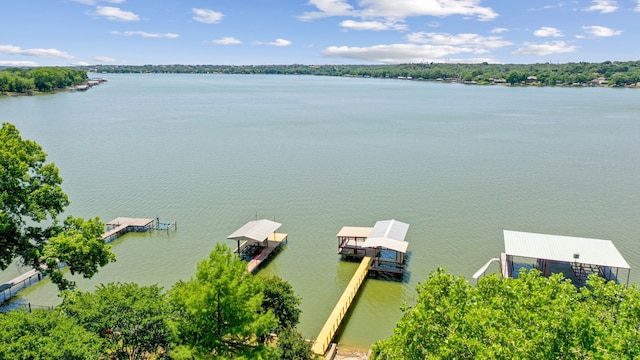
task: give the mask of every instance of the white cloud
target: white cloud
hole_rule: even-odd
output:
[[[393,64],[402,63],[418,63],[428,61],[442,61],[452,55],[464,53],[474,53],[474,49],[461,47],[439,46],[412,44],[391,44],[389,45],[380,45],[365,47],[331,46],[323,50],[323,55],[330,57],[336,57],[354,59]]]
[[[291,41],[284,39],[279,38],[274,41],[265,44],[268,45],[282,47],[291,45],[292,43]]]
[[[551,27],[543,27],[533,32],[534,36],[539,37],[561,37],[563,36],[562,32],[558,29]]]
[[[100,2],[110,3],[115,4],[120,4],[125,2],[125,0],[72,0],[72,1],[83,4],[88,5],[95,5]]]
[[[211,41],[211,42],[215,44],[226,45],[242,44],[242,41],[233,37],[223,37],[223,38]]]
[[[93,64],[83,61],[78,61],[80,62],[75,62],[71,65],[78,66],[88,66]]]
[[[0,53],[12,55],[34,56],[37,57],[55,57],[69,59],[75,58],[67,53],[63,51],[56,49],[51,48],[49,49],[36,48],[28,49],[23,49],[17,46],[9,45],[0,45]]]
[[[318,18],[336,16],[350,16],[370,19],[374,18],[401,19],[417,16],[436,16],[443,17],[457,15],[472,17],[476,17],[482,21],[495,19],[498,15],[492,8],[480,6],[481,0],[397,0],[393,1],[383,0],[362,0],[358,3],[362,8],[356,9],[346,1],[340,0],[310,0],[309,4],[316,7],[319,11],[307,12],[299,17],[302,20],[312,20]]]
[[[504,40],[498,36],[494,36],[484,37],[477,34],[466,33],[462,34],[432,33],[417,32],[407,35],[408,42],[435,45],[458,46],[469,47],[477,50],[474,52],[486,52],[486,49],[493,49],[512,45],[512,43]]]
[[[504,32],[508,32],[509,30],[506,28],[502,27],[498,27],[491,30],[491,33],[499,34]]]
[[[208,9],[194,8],[192,9],[193,15],[193,19],[199,22],[210,24],[219,23],[225,14]]]
[[[563,41],[551,41],[553,42],[541,43],[531,43],[527,42],[523,44],[524,46],[520,48],[513,52],[513,54],[520,55],[544,55],[566,53],[570,53],[575,51],[578,47],[571,45],[569,45]]]
[[[310,0],[308,4],[314,6],[320,11],[307,12],[299,17],[300,20],[307,21],[319,18],[335,16],[356,16],[357,13],[350,4],[343,0]]]
[[[94,60],[100,63],[113,63],[119,61],[116,59],[111,57],[99,56],[97,57],[95,57]]]
[[[619,35],[623,33],[623,31],[621,30],[616,30],[609,28],[601,26],[583,26],[582,29],[589,35],[593,37],[607,37]]]
[[[119,8],[107,6],[98,6],[96,8],[95,15],[104,17],[110,20],[121,21],[138,21],[140,17],[136,14],[128,11],[124,11]]]
[[[369,21],[363,21],[345,20],[340,23],[341,27],[353,30],[371,30],[375,31],[390,30],[406,30],[408,25],[391,22]]]
[[[592,0],[593,5],[585,9],[585,11],[597,11],[601,13],[608,13],[615,12],[619,7],[616,0]]]
[[[39,65],[35,62],[31,61],[0,61],[0,66],[15,67],[34,67]]]
[[[635,8],[634,11],[639,12],[640,12],[640,0],[637,0],[637,4],[638,3]]]
[[[117,35],[129,36],[133,36],[135,35],[140,36],[144,38],[177,38],[181,35],[178,34],[168,33],[161,34],[163,33],[150,33],[142,31],[127,31],[121,32],[117,31],[113,31],[110,33]]]

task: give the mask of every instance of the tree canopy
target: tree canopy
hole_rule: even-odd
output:
[[[481,278],[476,286],[472,286],[464,278],[451,275],[439,268],[417,287],[418,297],[415,307],[405,308],[403,317],[397,324],[393,335],[388,339],[375,343],[372,349],[374,359],[474,359],[478,358],[521,359],[578,359],[593,358],[604,359],[637,358],[640,354],[640,290],[635,286],[628,288],[593,275],[588,281],[586,287],[577,288],[560,274],[544,277],[536,270],[521,275],[518,279],[503,279],[495,275]]]
[[[134,283],[110,283],[99,285],[94,292],[68,291],[63,293],[65,299],[59,307],[65,315],[73,318],[88,331],[98,335],[104,340],[107,353],[116,358],[133,359],[148,359],[151,355],[161,359],[170,348],[173,337],[173,333],[170,323],[173,319],[173,312],[166,296],[162,289],[156,285],[146,286],[140,286]]]
[[[99,336],[78,325],[73,319],[60,314],[56,311],[38,309],[30,313],[22,310],[13,311],[0,315],[0,359],[33,360],[66,359],[71,360],[101,359],[103,353],[103,341]]]
[[[5,270],[17,257],[24,264],[51,276],[52,281],[61,289],[73,287],[74,283],[64,277],[58,264],[66,263],[72,272],[91,278],[100,267],[116,259],[110,251],[110,247],[100,238],[104,226],[97,217],[88,221],[70,216],[61,224],[58,217],[70,203],[61,186],[62,180],[56,165],[46,162],[46,154],[36,142],[29,140],[23,140],[17,128],[9,123],[4,123],[0,129],[0,269]]]
[[[11,68],[0,71],[0,94],[9,92],[14,93],[25,93],[33,91],[46,92],[51,92],[60,89],[85,83],[88,78],[86,71],[75,69],[59,67],[40,67],[36,68]]]
[[[180,343],[184,345],[178,351],[189,354],[203,356],[210,355],[231,357],[268,351],[261,341],[271,330],[277,327],[278,321],[272,311],[261,312],[263,300],[262,286],[259,279],[246,271],[246,264],[233,254],[227,246],[218,243],[209,256],[198,264],[195,277],[186,282],[178,282],[171,291],[170,297],[178,312],[178,322],[176,327]]]

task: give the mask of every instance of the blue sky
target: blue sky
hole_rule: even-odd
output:
[[[0,66],[51,66],[113,64],[127,65],[168,64],[262,65],[267,64],[380,64],[429,62],[492,63],[590,62],[640,60],[640,0],[528,1],[518,0],[176,0],[14,0],[3,2],[0,13]]]

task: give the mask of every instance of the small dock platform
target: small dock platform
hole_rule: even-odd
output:
[[[138,218],[118,217],[106,223],[106,232],[102,235],[102,239],[107,243],[111,242],[126,233],[131,232],[143,232],[154,229],[155,230],[164,230],[168,231],[172,228],[177,231],[177,222],[160,222],[159,217],[154,219],[142,218]]]
[[[270,220],[265,219],[261,220],[250,221],[226,238],[237,241],[237,246],[233,251],[242,259],[247,262],[247,271],[253,273],[257,271],[261,265],[279,250],[282,246],[288,242],[288,234],[275,232],[282,224]]]
[[[323,356],[329,347],[331,342],[350,307],[367,275],[369,268],[373,261],[372,257],[364,256],[359,266],[333,310],[325,323],[313,345],[312,350],[315,354]]]
[[[105,243],[109,243],[128,232],[144,232],[152,229],[161,230],[177,229],[177,222],[164,223],[160,222],[158,216],[154,219],[121,217],[118,217],[105,224],[105,231],[101,236]],[[4,302],[14,296],[21,290],[41,280],[44,276],[40,271],[33,269],[5,283],[0,285],[1,301]]]

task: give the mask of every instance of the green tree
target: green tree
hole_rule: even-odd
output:
[[[63,224],[59,224],[58,217],[69,204],[68,196],[61,189],[62,179],[56,166],[52,163],[46,163],[46,155],[39,144],[30,140],[23,140],[17,128],[11,124],[5,122],[0,130],[0,269],[4,270],[15,258],[19,258],[24,264],[50,275],[52,280],[61,289],[73,287],[74,283],[65,279],[58,267],[59,262],[67,263],[73,271],[88,277],[93,276],[99,267],[115,260],[115,256],[110,252],[110,248],[100,237],[103,227],[98,218],[85,222],[81,219],[69,217]]]
[[[147,359],[151,356],[162,358],[169,349],[173,335],[169,322],[172,317],[172,313],[168,299],[160,287],[156,285],[148,286],[140,286],[134,283],[111,283],[99,285],[94,292],[67,291],[63,293],[64,299],[60,307],[63,312],[76,320],[89,331],[102,337],[111,356],[120,359]]]
[[[286,360],[309,360],[318,358],[311,350],[312,345],[311,342],[306,341],[303,336],[292,328],[289,327],[279,332],[278,336],[277,359]]]
[[[10,312],[0,315],[0,359],[31,360],[42,360],[57,359],[76,360],[99,359],[104,358],[103,342],[100,337],[86,330],[72,319],[61,314],[56,311],[44,310],[36,310],[30,313],[21,310]]]
[[[262,285],[258,279],[246,271],[246,263],[233,254],[227,246],[218,243],[209,256],[198,264],[195,278],[185,282],[178,282],[173,288],[170,294],[171,300],[178,312],[176,325],[180,346],[171,355],[177,357],[199,356],[210,357],[235,357],[244,354],[258,354],[271,351],[260,341],[273,329],[277,326],[277,320],[272,311],[261,312],[263,300]]]
[[[534,359],[637,358],[640,354],[640,347],[638,337],[640,306],[640,290],[634,286],[626,290],[623,285],[607,282],[593,274],[586,286],[579,290],[560,274],[543,277],[535,270],[521,275],[518,279],[503,279],[495,275],[482,278],[474,288],[464,278],[452,276],[441,269],[431,273],[426,281],[417,287],[418,297],[416,305],[411,308],[405,308],[405,313],[389,339],[377,342],[372,349],[374,359],[413,359],[436,358],[440,359],[467,358]]]
[[[293,328],[298,324],[301,311],[299,307],[300,305],[300,298],[295,295],[293,288],[289,283],[276,276],[273,276],[262,279],[263,285],[263,294],[264,294],[262,306],[265,312],[271,310],[278,320],[278,329]]]

